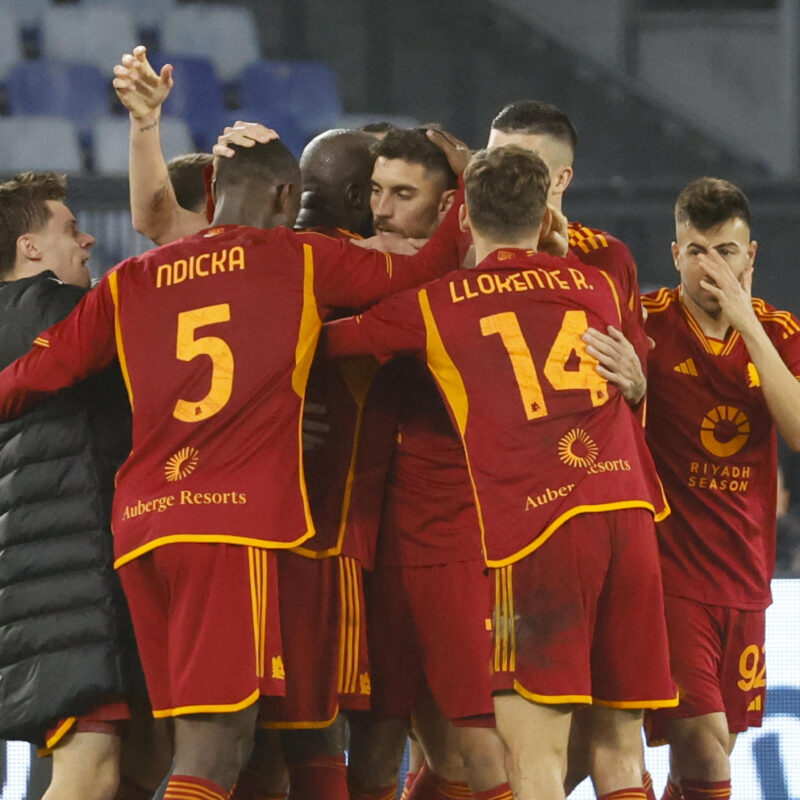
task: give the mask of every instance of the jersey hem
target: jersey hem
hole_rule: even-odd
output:
[[[633,501],[620,501],[606,504],[574,506],[555,520],[532,542],[524,548],[502,559],[486,558],[486,565],[491,568],[499,568],[515,563],[533,552],[543,545],[558,529],[575,516],[584,513],[600,513],[612,511],[639,508],[646,509],[652,513],[655,521],[659,521],[669,515],[670,511],[668,507],[658,512],[651,502],[640,500]]]
[[[177,543],[230,544],[268,549],[291,549],[315,535],[312,529],[298,539],[288,542],[279,542],[233,535],[211,534],[177,534],[161,537],[145,544],[116,559],[113,566],[117,569],[135,559],[159,547]]]

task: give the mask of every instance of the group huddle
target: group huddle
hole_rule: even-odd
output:
[[[655,798],[641,743],[670,745],[670,777],[663,800],[731,797],[729,758],[737,734],[762,721],[765,692],[764,631],[775,552],[776,430],[800,450],[800,322],[750,294],[756,249],[747,200],[739,188],[719,177],[694,180],[677,196],[672,251],[680,285],[640,297],[633,255],[619,239],[563,216],[578,135],[565,114],[546,102],[513,101],[492,120],[487,146],[475,153],[436,126],[406,130],[383,124],[321,133],[296,160],[274,130],[240,122],[224,131],[211,157],[186,159],[200,191],[184,200],[161,154],[158,125],[173,70],[153,71],[140,47],[114,68],[114,87],[131,116],[131,202],[134,226],[160,246],[115,266],[90,291],[86,261],[94,239],[78,230],[58,176],[25,174],[0,186],[0,416],[0,547],[4,553],[29,540],[59,579],[76,642],[59,689],[45,652],[57,628],[22,637],[30,649],[0,646],[1,715],[16,721],[0,731],[40,742],[54,753],[54,778],[46,797],[210,799],[391,800],[409,734],[413,758],[403,798],[562,799],[588,775],[600,800]],[[65,476],[20,493],[22,468],[39,461],[48,477],[57,457],[76,481],[97,476],[86,504],[102,511],[88,549],[82,548]],[[38,448],[47,421],[59,439],[77,430],[76,414],[90,417],[74,450],[55,456]],[[22,632],[43,612],[19,589],[15,623]],[[0,627],[4,595],[31,578],[21,566],[0,585]],[[61,559],[103,579],[63,582]],[[29,521],[48,502],[48,536]],[[108,614],[88,627],[86,605]],[[42,556],[65,533],[60,556]]]

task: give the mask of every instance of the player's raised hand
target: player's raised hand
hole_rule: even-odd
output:
[[[630,405],[635,405],[643,398],[646,391],[646,381],[640,360],[634,348],[622,332],[610,325],[605,334],[591,327],[581,337],[587,346],[585,351],[599,362],[595,369],[604,378],[617,387]]]
[[[166,99],[173,85],[173,67],[170,63],[163,66],[160,73],[156,73],[148,60],[145,46],[138,45],[131,53],[124,53],[120,63],[113,68],[114,77],[112,84],[120,101],[130,112],[135,119],[141,119],[159,108]]]
[[[698,254],[698,263],[709,278],[700,280],[700,287],[716,297],[722,312],[730,325],[736,330],[744,333],[748,326],[759,325],[752,303],[751,289],[753,269],[752,265],[748,266],[738,279],[731,267],[719,252],[711,248],[710,252]]]
[[[446,132],[429,128],[426,133],[429,139],[442,149],[453,172],[460,177],[463,173],[472,154],[470,150],[465,143]]]
[[[545,216],[538,244],[538,250],[554,256],[565,257],[569,247],[568,224],[566,216],[554,206],[548,205],[548,212]]]
[[[264,143],[280,138],[277,132],[259,123],[241,121],[237,120],[233,126],[226,127],[211,151],[216,158],[223,157],[231,158],[236,154],[231,145],[251,147],[257,144]]]

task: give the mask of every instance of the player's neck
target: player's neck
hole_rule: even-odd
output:
[[[686,293],[682,292],[681,295],[682,302],[706,337],[719,340],[725,340],[730,328],[730,324],[724,314],[720,311],[719,315],[715,317],[706,312],[691,299]]]

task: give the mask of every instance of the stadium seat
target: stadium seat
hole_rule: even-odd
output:
[[[20,25],[29,27],[39,25],[51,4],[49,0],[2,0],[4,23],[7,17],[14,17]]]
[[[136,43],[136,28],[129,11],[118,6],[99,5],[95,6],[69,5],[59,5],[47,8],[41,24],[42,40],[42,54],[44,58],[86,62],[96,65],[111,80],[113,66],[118,63],[122,54],[129,51]]]
[[[22,44],[19,20],[14,15],[4,14],[3,22],[0,26],[0,79],[4,79],[6,75],[16,63],[23,58]]]
[[[47,116],[17,116],[0,118],[0,163],[4,172],[13,173],[30,170],[35,171],[53,170],[74,173],[82,171],[82,158],[77,132],[72,122],[61,117]]]
[[[131,15],[134,25],[139,29],[150,29],[159,28],[165,15],[176,5],[176,0],[136,0],[132,2],[128,0],[81,0],[83,6],[89,8],[96,8],[102,6],[113,7]],[[139,40],[129,43],[128,49],[122,52],[128,52]]]
[[[127,117],[114,117],[108,116],[96,120],[92,130],[93,167],[95,172],[105,174],[127,174],[129,157],[129,132],[130,124]],[[183,120],[164,116],[160,124],[160,131],[162,150],[166,159],[196,150],[188,125]]]
[[[109,83],[97,68],[88,64],[69,63],[42,59],[22,61],[9,73],[6,82],[8,90],[10,113],[15,114],[61,115],[76,123],[82,131],[88,131],[95,117],[107,111],[109,103]]]
[[[342,114],[342,108],[336,77],[331,68],[322,62],[268,60],[264,59],[249,65],[240,75],[241,95],[243,106],[263,109],[263,116],[268,119],[273,114],[291,117],[308,138],[336,125]]]
[[[163,109],[166,115],[182,117],[188,124],[199,150],[209,151],[223,127],[223,120],[227,120],[231,113],[225,110],[222,88],[212,63],[206,58],[159,53],[151,58],[154,67],[158,72],[165,62],[173,64],[175,85],[172,89]]]
[[[189,4],[174,9],[166,14],[161,26],[160,39],[162,49],[171,53],[207,57],[214,65],[218,76],[225,81],[231,80],[247,64],[259,58],[259,51],[255,21],[247,9],[216,4]]]

